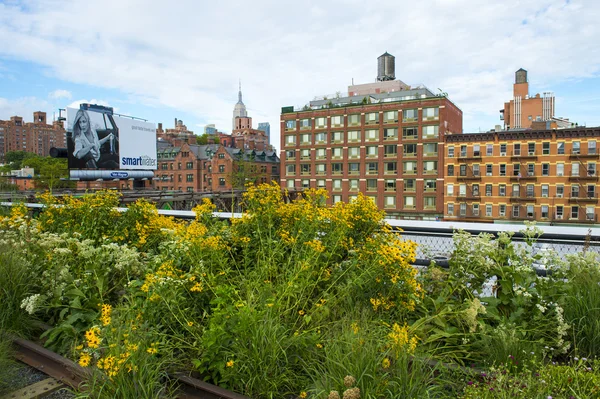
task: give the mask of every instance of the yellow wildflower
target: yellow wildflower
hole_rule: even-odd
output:
[[[226,367],[232,367],[234,366],[234,362],[233,360],[229,360],[226,364]]]

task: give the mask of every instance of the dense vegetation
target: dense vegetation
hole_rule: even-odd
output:
[[[286,204],[277,185],[250,187],[244,197],[245,217],[228,222],[212,218],[214,207],[209,201],[196,208],[196,220],[183,222],[160,216],[152,204],[142,201],[132,205],[127,213],[116,212],[118,193],[104,191],[81,199],[40,196],[48,208],[33,220],[22,206],[0,221],[0,254],[4,254],[0,266],[1,329],[34,338],[42,333],[49,348],[68,355],[93,371],[93,377],[82,397],[170,397],[173,388],[164,384],[164,373],[176,370],[194,370],[211,382],[255,398],[497,398],[598,397],[600,387],[600,343],[600,271],[597,253],[585,252],[562,259],[552,255],[542,261],[554,272],[547,277],[536,276],[531,264],[538,260],[531,249],[539,232],[533,225],[526,228],[527,246],[515,246],[508,235],[475,237],[457,231],[449,270],[432,265],[420,274],[411,266],[417,244],[405,240],[383,223],[383,214],[366,198],[328,208],[324,204],[325,191],[309,191],[304,198]],[[495,280],[494,295],[484,297],[483,284]],[[50,330],[36,331],[39,320],[51,326]]]

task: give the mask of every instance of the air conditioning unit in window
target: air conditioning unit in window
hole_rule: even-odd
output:
[[[556,215],[556,219],[561,220],[563,219],[563,215]]]
[[[559,172],[558,171],[557,176],[560,177],[564,176],[564,173],[563,172]]]
[[[530,151],[529,150],[528,155],[532,156],[536,154],[535,153],[534,151]]]
[[[557,198],[563,198],[563,194],[557,194]]]
[[[501,151],[500,156],[506,156],[506,152],[502,152]]]

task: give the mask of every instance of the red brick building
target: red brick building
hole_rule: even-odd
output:
[[[180,147],[167,147],[158,150],[158,168],[155,172],[155,188],[162,190],[176,190],[192,192],[210,192],[231,191],[236,172],[242,173],[239,168],[244,165],[248,178],[255,178],[260,182],[278,181],[280,170],[280,162],[275,152],[271,151],[249,150],[227,147],[219,144],[199,145],[192,145],[185,143]]]
[[[405,88],[394,84],[393,77],[381,76],[379,84],[372,84],[352,86],[351,93],[363,93],[367,89],[371,94],[339,96],[312,101],[302,108],[283,107],[281,117],[281,187],[293,191],[317,187],[327,189],[330,194],[329,203],[333,204],[339,201],[348,202],[360,192],[369,197],[392,218],[421,219],[434,219],[443,217],[444,205],[444,139],[447,134],[462,134],[462,111],[444,95],[436,95],[424,87]]]
[[[62,148],[66,147],[66,134],[62,122],[55,121],[51,125],[47,121],[45,112],[38,111],[33,113],[33,122],[24,122],[23,118],[19,116],[14,116],[5,121],[0,121],[0,162],[4,162],[5,156],[7,152],[16,151],[24,151],[34,153],[41,156],[48,156],[51,147],[57,147]]]

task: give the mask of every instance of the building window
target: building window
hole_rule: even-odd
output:
[[[348,171],[350,175],[358,175],[360,171],[360,164],[358,163],[349,163],[348,166]]]
[[[403,164],[403,174],[416,174],[417,172],[417,162],[413,161],[404,161]]]
[[[365,130],[365,141],[378,141],[379,139],[379,130],[369,129],[370,130]]]
[[[556,219],[560,219],[559,220],[563,219],[564,209],[564,207],[560,205],[559,205],[557,206],[556,207]]]
[[[369,113],[366,113],[365,116],[365,124],[375,124],[379,123],[379,116],[378,112],[373,112]]]
[[[361,123],[361,115],[359,114],[351,114],[353,115],[348,115],[348,125],[351,126],[359,126]]]
[[[556,175],[560,177],[560,176],[564,176],[564,164],[562,163],[557,163],[556,166]]]
[[[323,144],[327,142],[327,137],[326,133],[322,133],[324,132],[320,133],[316,133],[315,136],[315,144]]]
[[[348,148],[348,158],[353,159],[361,158],[360,157],[360,148],[358,147],[352,147]]]
[[[285,145],[288,146],[296,145],[296,136],[294,135],[286,135],[285,138]],[[221,155],[223,154],[218,154]]]
[[[404,196],[404,208],[409,209],[413,209],[415,208],[416,200],[415,202],[416,197],[412,196]]]
[[[325,117],[319,117],[315,118],[315,128],[318,129],[322,129],[327,127],[327,121]]]
[[[367,191],[377,191],[377,179],[367,179],[366,181],[366,185]]]
[[[506,176],[506,164],[500,164],[499,166],[500,176]]]
[[[378,155],[378,147],[376,146],[366,146],[366,157],[369,158],[377,157]]]
[[[450,217],[451,216],[454,214],[454,204],[452,203],[448,203],[447,213]]]
[[[340,179],[333,179],[332,182],[332,190],[335,191],[341,191],[342,189],[342,180]]]
[[[308,179],[303,179],[301,182],[302,188],[308,189],[309,187],[310,189],[310,180]]]
[[[407,127],[403,128],[403,140],[408,140],[417,139],[418,137],[418,131],[416,127]]]
[[[486,176],[492,176],[492,171],[493,165],[491,164],[486,164]]]
[[[300,122],[300,130],[307,130],[311,128],[311,120],[309,119],[301,119]]]
[[[425,179],[424,182],[425,191],[428,192],[435,192],[436,190],[436,180],[434,179]]]
[[[296,171],[296,165],[292,165],[294,164],[290,165],[286,165],[286,175],[295,175]]]
[[[427,161],[423,162],[423,173],[426,174],[437,174],[437,161]]]
[[[223,165],[219,165],[219,173],[224,173],[225,171],[225,166]]]
[[[589,141],[588,142],[588,154],[591,155],[596,155],[596,142],[597,141],[591,140]]]
[[[535,143],[528,143],[528,155],[535,155]]]
[[[590,176],[596,176],[596,163],[594,162],[588,162],[587,167],[587,175]]]
[[[572,163],[571,166],[571,176],[577,177],[578,175],[579,177],[579,163]]]
[[[542,154],[545,155],[549,155],[550,153],[550,142],[543,142],[543,149]]]
[[[467,204],[465,203],[461,203],[459,207],[459,213],[462,217],[466,216]]]
[[[318,148],[320,149],[316,149],[316,159],[326,159],[326,149],[324,148]]]
[[[335,204],[342,201],[342,199],[341,195],[334,195],[332,199],[333,204]]]
[[[542,176],[549,176],[549,164],[547,163],[543,163],[542,166]]]
[[[492,156],[493,154],[493,144],[487,144],[486,147],[486,156]]]
[[[454,185],[452,184],[447,184],[446,187],[447,188],[446,195],[449,196],[453,196],[454,194]]]
[[[499,216],[504,217],[506,216],[506,205],[504,204],[500,204],[499,207]]]
[[[318,175],[322,175],[326,174],[326,164],[316,164],[316,168],[315,168],[317,176]]]
[[[486,184],[485,187],[485,195],[488,196],[492,196],[492,184]]]
[[[193,182],[193,174],[187,174],[186,177],[186,181],[189,182]]]
[[[425,121],[434,120],[438,120],[439,118],[439,108],[435,107],[436,108],[423,108],[422,113],[422,120]]]
[[[439,126],[435,125],[433,126],[423,126],[422,129],[422,138],[424,139],[437,138],[439,135]]]
[[[219,178],[219,186],[225,186],[225,178]]]
[[[448,165],[447,168],[447,175],[450,176],[454,176],[454,165]]]
[[[578,141],[574,141],[572,144],[572,154],[576,155],[580,154],[580,142]]]
[[[383,117],[384,123],[391,123],[398,122],[398,111],[396,110],[394,111],[387,111],[383,113]]]
[[[348,131],[347,134],[347,138],[348,142],[355,142],[360,141],[360,131]]]
[[[485,207],[486,211],[485,209],[486,215],[484,216],[488,217],[492,217],[492,205],[490,204],[486,204],[486,209]]]
[[[394,140],[398,138],[398,129],[396,128],[387,128],[385,129],[384,130],[384,140]]]
[[[506,156],[507,148],[507,144],[500,144],[500,155],[502,156]]]
[[[385,191],[396,191],[396,180],[394,179],[386,179],[385,182]],[[371,180],[373,179],[368,179]]]
[[[396,197],[394,196],[385,196],[384,204],[385,208],[395,208],[396,206]]]
[[[293,130],[295,130],[296,126],[296,121],[294,120],[287,120],[285,123],[285,127],[286,131]]]
[[[343,149],[340,147],[334,147],[336,148],[332,148],[332,159],[339,159],[343,158]]]
[[[454,156],[454,146],[448,146],[448,156],[449,158],[453,158]]]
[[[558,142],[557,145],[557,154],[561,154],[561,155],[565,153],[565,143],[563,142]]]
[[[349,190],[352,191],[358,191],[359,189],[359,180],[357,179],[350,179],[349,182]]]
[[[342,143],[344,139],[343,136],[343,132],[333,132],[332,134],[331,132],[332,137],[331,142],[334,143]]]
[[[556,196],[559,198],[563,198],[564,196],[564,185],[561,184],[556,186]]]
[[[325,179],[318,179],[317,182],[317,188],[323,188],[323,190],[326,186],[326,182]]]
[[[504,184],[500,184],[499,187],[499,196],[506,196],[506,185]]]
[[[334,127],[342,127],[343,125],[343,116],[341,115],[331,116],[331,126]]]
[[[384,148],[384,156],[387,158],[392,157],[396,157],[397,155],[397,146],[395,145],[385,145]]]
[[[574,219],[578,219],[579,217],[579,206],[572,206],[571,209],[571,214],[570,218]]]
[[[515,143],[513,146],[513,155],[516,156],[520,156],[521,154],[521,144],[519,143]]]
[[[301,163],[300,168],[301,175],[309,175],[311,172],[311,165],[309,164],[302,164]]]
[[[371,162],[366,164],[367,168],[366,173],[371,175],[373,174],[377,174],[378,172],[378,163],[374,162]]]
[[[414,179],[405,179],[404,182],[404,191],[407,192],[414,192],[416,189],[416,180]]]
[[[438,152],[438,144],[436,143],[424,143],[423,146],[423,156],[437,156]]]
[[[311,158],[311,150],[309,149],[304,149],[300,150],[300,159],[303,160],[310,160]]]
[[[300,145],[310,145],[312,140],[311,139],[311,134],[301,134],[300,137]]]
[[[541,185],[541,196],[544,197],[548,197],[549,195],[549,186],[550,185],[545,184]]]
[[[417,155],[417,144],[404,144],[403,147],[404,157],[416,157]]]
[[[193,162],[187,162],[186,165],[186,169],[193,169]]]
[[[512,216],[515,217],[519,217],[520,215],[520,210],[519,205],[513,205],[512,210]]]
[[[403,122],[410,122],[417,121],[418,117],[418,110],[416,109],[405,109],[407,110],[403,110]]]
[[[333,163],[331,164],[332,174],[337,175],[338,175],[343,173],[343,164],[341,163]]]
[[[593,205],[589,205],[587,206],[586,207],[586,220],[590,221],[595,220],[595,210]]]
[[[436,197],[429,196],[425,196],[427,197],[424,197],[424,208],[429,208],[427,209],[435,208],[436,206]]]
[[[396,174],[397,172],[397,162],[385,162],[384,165],[384,174]]]

